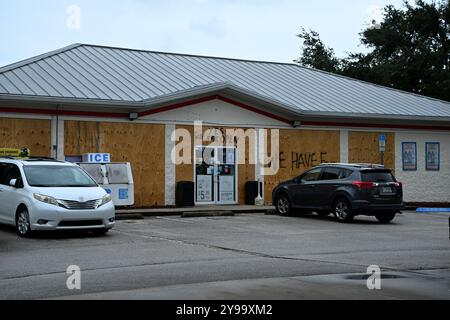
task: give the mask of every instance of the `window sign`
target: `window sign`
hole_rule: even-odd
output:
[[[440,143],[433,142],[430,142],[426,143],[426,170],[431,171],[439,171],[440,169]]]
[[[197,202],[209,202],[213,201],[212,195],[213,191],[212,186],[212,175],[197,175]]]
[[[402,152],[403,170],[406,171],[416,171],[417,169],[417,151],[416,142],[403,142],[402,145]]]
[[[109,153],[86,153],[88,154],[83,154],[83,162],[90,163],[110,163],[111,161],[111,157]]]
[[[234,201],[234,176],[220,176],[219,182],[220,200],[226,202],[230,202]]]

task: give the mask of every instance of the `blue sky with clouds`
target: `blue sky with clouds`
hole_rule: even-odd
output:
[[[299,56],[301,41],[296,36],[302,26],[319,32],[323,40],[341,56],[347,51],[360,51],[364,49],[359,45],[359,33],[372,18],[379,16],[379,9],[388,4],[400,5],[402,0],[321,0],[181,0],[39,0],[0,0],[0,66],[14,62],[77,42],[163,51],[285,62],[290,62]],[[67,20],[72,17],[66,11],[71,4],[80,7],[80,29],[71,30],[67,26]]]

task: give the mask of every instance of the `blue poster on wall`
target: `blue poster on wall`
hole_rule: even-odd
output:
[[[402,145],[402,152],[403,170],[406,171],[416,171],[417,169],[417,153],[416,142],[403,142]]]
[[[426,145],[426,170],[431,171],[439,171],[440,169],[440,143],[434,142],[427,142]]]

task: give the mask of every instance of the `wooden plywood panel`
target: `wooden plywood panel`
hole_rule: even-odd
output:
[[[0,148],[30,148],[31,155],[51,157],[51,120],[22,119],[0,118]]]
[[[297,130],[280,130],[279,134],[280,148],[278,156],[280,163],[280,168],[275,175],[265,176],[265,183],[264,187],[265,195],[265,202],[270,203],[272,199],[272,191],[280,182],[292,179],[311,167],[318,165],[324,162],[339,162],[340,158],[340,131]],[[266,143],[268,151],[270,149],[270,134]]]
[[[65,151],[66,155],[80,155],[84,153],[95,152],[106,152],[111,153],[112,161],[125,162],[130,162],[132,166],[135,190],[135,206],[140,207],[163,206],[165,199],[164,191],[165,171],[165,130],[164,125],[143,124],[129,123],[109,123],[66,121],[65,126]]]
[[[66,156],[75,156],[80,155],[84,153],[96,152],[100,152],[100,138],[99,131],[100,123],[98,122],[67,121],[65,121],[64,128],[64,137],[65,143],[64,152]]]
[[[177,165],[176,164],[175,174],[175,178],[176,182],[183,181],[194,181],[193,170],[193,165],[194,157],[193,159],[194,137],[194,126],[178,125],[177,124],[176,129],[184,129],[188,131],[191,138],[191,146],[190,151],[191,155],[191,163],[185,163]]]
[[[381,160],[379,150],[379,143],[378,141],[380,133],[378,132],[359,132],[351,131],[349,134],[349,162],[354,163],[381,163]],[[395,170],[395,133],[386,133],[386,149],[384,157],[385,162],[385,166],[394,170]]]

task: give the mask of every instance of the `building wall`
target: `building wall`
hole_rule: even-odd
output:
[[[165,125],[126,123],[98,122],[69,121],[65,121],[65,143],[64,148],[66,156],[74,156],[92,152],[100,152],[111,153],[112,161],[117,162],[131,162],[133,174],[135,191],[135,206],[140,207],[161,206],[165,206],[165,190],[164,186],[165,176]]]
[[[440,133],[424,132],[408,132],[404,131],[396,133],[396,137],[395,141],[396,147],[395,157],[396,165],[396,177],[403,183],[404,195],[405,202],[441,202],[450,203],[450,134],[447,132]],[[416,142],[417,146],[417,171],[403,171],[402,158],[402,142]],[[440,142],[440,171],[427,171],[425,161],[425,142]]]
[[[185,180],[193,182],[194,176],[193,164],[171,165],[170,160],[170,133],[175,128],[185,128],[192,136],[190,153],[193,160],[194,130],[192,125],[142,123],[123,121],[109,122],[112,120],[74,119],[66,118],[64,122],[64,135],[58,135],[58,141],[64,145],[63,153],[67,156],[79,155],[90,152],[110,152],[114,161],[128,161],[132,163],[135,186],[136,207],[143,207],[172,205],[174,201],[174,190],[176,182]],[[386,143],[385,162],[386,166],[394,169],[398,179],[404,183],[405,202],[450,202],[450,134],[445,132],[389,130]],[[270,203],[272,190],[279,182],[293,178],[313,166],[320,164],[321,159],[326,162],[338,162],[342,161],[379,163],[378,137],[382,130],[355,130],[349,129],[331,130],[316,128],[280,129],[280,168],[276,175],[263,177],[265,184],[264,192],[265,202]],[[31,116],[0,115],[0,147],[30,148],[32,155],[51,156],[52,132],[51,118],[35,119]],[[402,170],[402,142],[417,142],[418,170],[413,172]],[[257,165],[245,163],[238,166],[238,197],[240,205],[245,202],[245,181],[255,180]],[[440,171],[425,171],[425,142],[440,142]],[[222,129],[227,127],[209,125],[204,125],[203,131],[210,128]],[[270,151],[270,135],[264,142],[266,148]],[[235,118],[239,120],[239,108],[227,110],[235,112]],[[257,118],[258,128],[263,128],[263,118]],[[256,151],[246,149],[246,160],[251,153]]]
[[[51,120],[45,120],[24,119],[8,118],[2,118],[0,120],[0,148],[30,148],[31,155],[40,156],[44,156],[48,157],[51,156]]]

